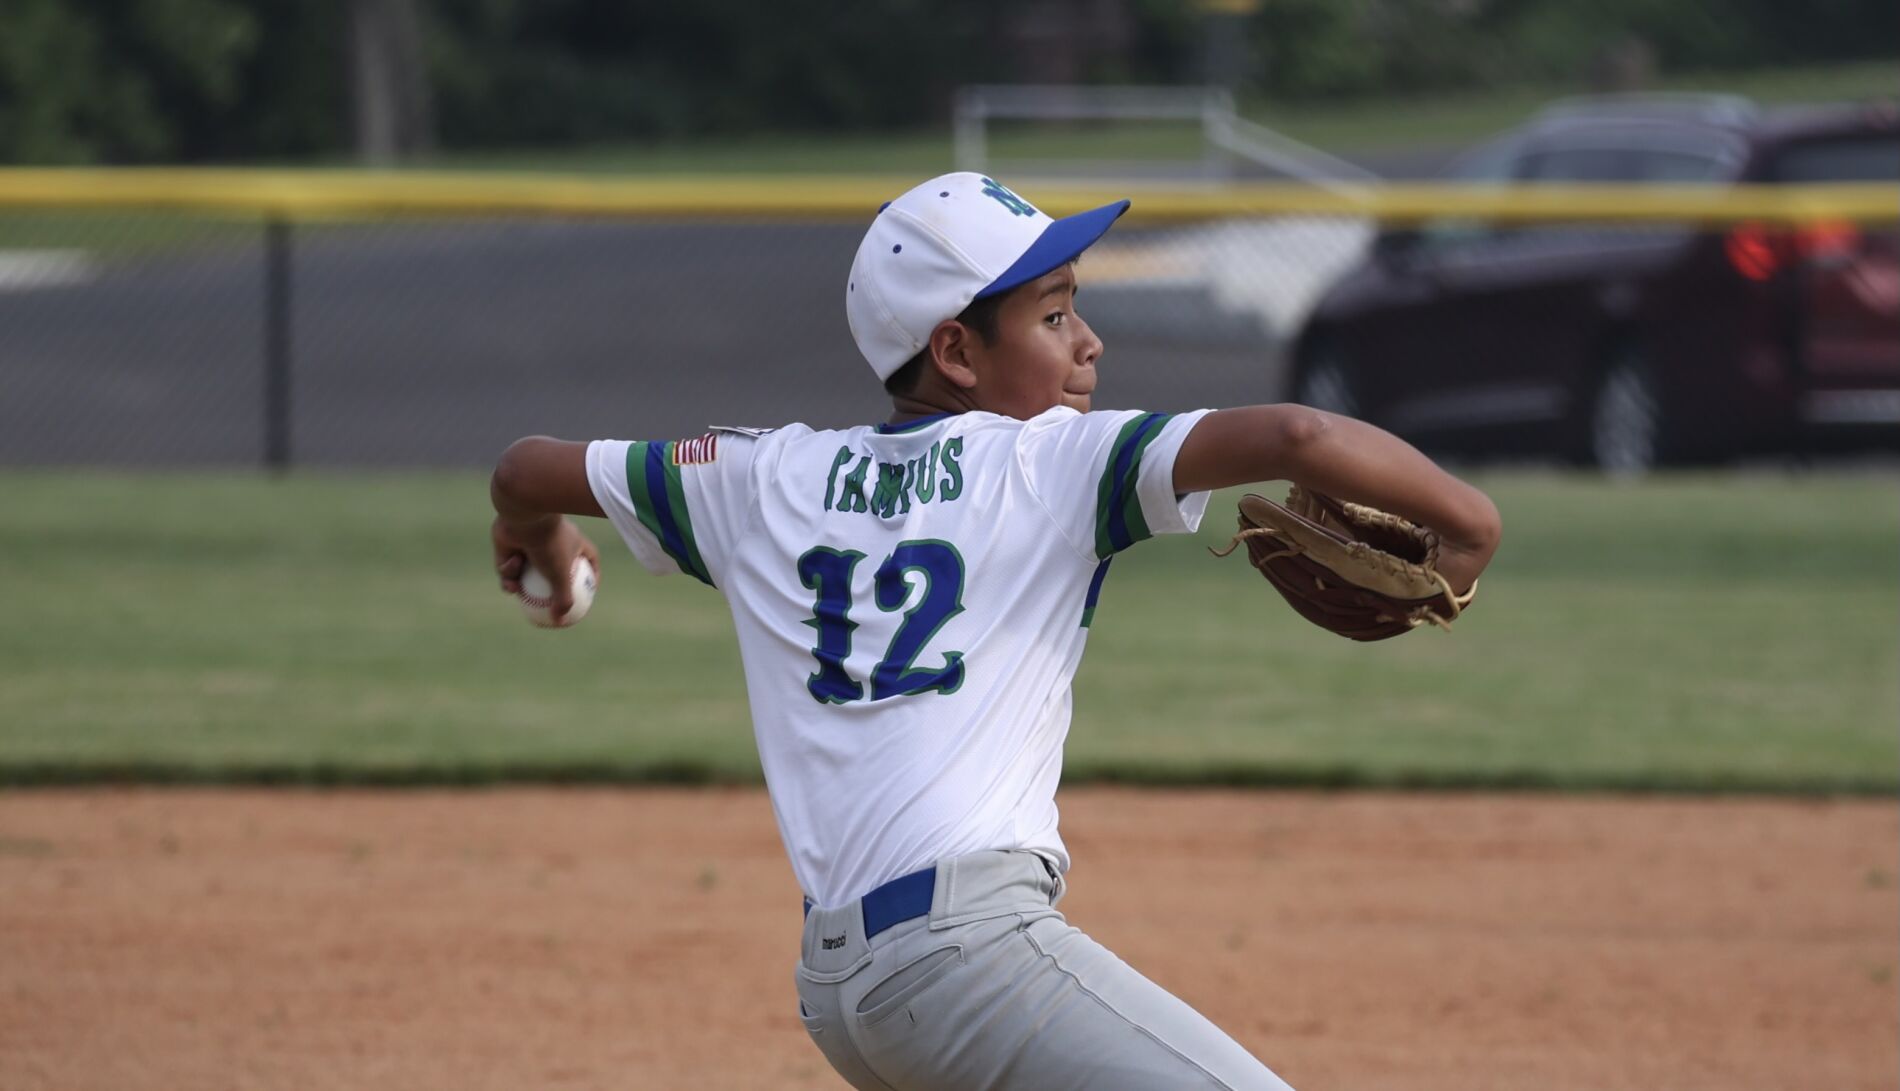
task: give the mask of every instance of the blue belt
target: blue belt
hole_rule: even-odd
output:
[[[900,923],[928,913],[933,901],[936,870],[934,866],[892,880],[872,890],[861,898],[865,935],[867,940]],[[813,903],[806,898],[803,911],[808,915]]]

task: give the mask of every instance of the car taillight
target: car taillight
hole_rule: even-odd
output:
[[[1860,246],[1860,232],[1854,223],[1843,221],[1822,221],[1803,225],[1796,234],[1796,251],[1804,258],[1813,259],[1841,258],[1851,256]]]
[[[1767,281],[1783,263],[1783,246],[1775,229],[1756,223],[1742,223],[1732,229],[1726,239],[1725,252],[1732,266],[1745,278],[1756,281]]]
[[[1746,279],[1765,282],[1782,268],[1798,260],[1823,260],[1844,258],[1852,255],[1860,246],[1860,232],[1854,223],[1843,221],[1816,221],[1791,229],[1750,222],[1739,224],[1730,231],[1725,242],[1725,252],[1733,268]]]

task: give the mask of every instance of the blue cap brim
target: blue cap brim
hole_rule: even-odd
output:
[[[975,296],[979,299],[1005,292],[1036,279],[1072,261],[1098,240],[1129,207],[1130,202],[1125,199],[1102,207],[1053,221],[1030,247],[1006,270]]]

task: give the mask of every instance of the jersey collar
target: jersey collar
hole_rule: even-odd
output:
[[[877,434],[897,434],[916,430],[931,425],[956,414],[946,411],[901,424],[880,423],[875,426]]]

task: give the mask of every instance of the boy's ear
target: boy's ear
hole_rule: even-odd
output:
[[[932,331],[928,344],[931,366],[956,388],[969,389],[976,385],[977,379],[971,355],[979,346],[973,331],[953,318],[938,324]]]

